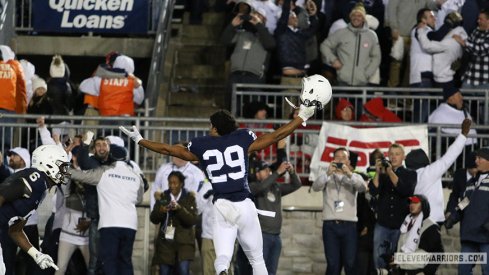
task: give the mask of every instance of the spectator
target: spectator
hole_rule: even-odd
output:
[[[127,76],[122,78],[104,78],[96,76],[86,79],[81,83],[79,88],[83,93],[98,97],[97,102],[98,110],[101,116],[134,116],[135,113],[134,108],[135,105],[140,105],[144,99],[144,90],[141,81],[132,74],[134,71],[134,64],[132,59],[124,55],[117,55],[111,67],[118,69],[124,69]],[[107,123],[115,123],[120,124],[120,121],[112,121],[108,120]]]
[[[238,12],[231,22],[225,29],[221,38],[221,42],[228,46],[235,46],[231,56],[231,74],[229,78],[230,86],[230,90],[227,97],[227,102],[230,107],[231,99],[232,85],[236,83],[241,83],[264,84],[265,80],[264,76],[268,65],[268,58],[269,51],[275,47],[275,40],[265,26],[266,20],[266,13],[263,9],[253,10],[246,0],[242,0],[237,3],[237,7],[244,7],[242,8],[237,8]]]
[[[70,169],[72,179],[80,181],[90,185],[96,186],[98,195],[100,218],[98,225],[98,229],[100,236],[98,248],[99,258],[104,274],[108,275],[125,274],[133,274],[132,254],[138,222],[136,204],[141,203],[144,190],[144,184],[142,179],[138,173],[134,172],[133,168],[123,160],[115,160],[109,165],[104,165],[97,168],[85,171]],[[124,215],[118,215],[118,213],[124,213]]]
[[[465,51],[470,57],[467,69],[463,77],[463,83],[462,88],[484,89],[489,87],[489,31],[489,10],[481,10],[478,19],[478,27],[470,35],[467,40],[464,40],[462,36],[458,35],[454,35],[453,38],[463,46]]]
[[[356,201],[357,193],[366,191],[366,185],[362,177],[358,174],[353,172],[353,168],[350,162],[350,154],[345,148],[341,147],[333,151],[334,159],[330,164],[328,170],[317,178],[311,187],[315,191],[323,191],[323,242],[327,265],[327,274],[340,274],[343,266],[345,270],[345,274],[357,274],[355,268],[355,259],[357,251],[357,232],[356,223],[358,222]]]
[[[65,63],[60,55],[54,55],[51,62],[50,67],[50,77],[47,82],[48,90],[48,95],[53,103],[53,115],[62,115],[66,116],[70,115],[71,111],[73,110],[74,100],[75,99],[72,87],[70,81],[70,71],[68,65]],[[58,121],[55,123],[59,123],[63,121]]]
[[[404,76],[409,76],[409,58],[411,39],[410,35],[412,29],[416,24],[417,17],[416,16],[418,11],[423,8],[428,8],[431,10],[437,10],[437,4],[435,0],[408,1],[398,0],[389,0],[386,6],[387,10],[386,12],[385,25],[390,27],[392,40],[394,42],[400,39],[404,42],[404,50],[403,63],[396,60],[392,61],[390,69],[389,86],[392,87],[396,87],[403,83],[403,77],[406,84],[408,81],[408,77],[404,77],[400,74],[405,71]]]
[[[154,195],[156,201],[150,217],[151,222],[155,224],[161,224],[160,231],[155,246],[155,254],[152,263],[160,265],[160,275],[169,275],[176,271],[182,275],[190,275],[190,261],[193,260],[195,252],[195,235],[194,226],[197,221],[197,211],[195,193],[191,192],[184,188],[185,177],[180,171],[172,171],[168,177],[169,188],[163,192],[156,192]]]
[[[2,92],[0,98],[0,114],[22,114],[26,113],[27,107],[27,99],[26,84],[21,64],[15,59],[15,53],[8,46],[0,45],[0,68],[1,74],[6,77],[0,79],[0,85]],[[0,140],[2,144],[3,151],[8,151],[11,146],[12,126],[7,126],[5,127],[0,127]],[[2,125],[6,123],[15,123],[16,119],[14,118],[0,117],[0,122]]]
[[[435,16],[433,11],[427,8],[423,8],[418,11],[416,18],[417,18],[417,26],[411,30],[410,64],[409,85],[412,87],[425,88],[429,88],[433,87],[432,56],[429,52],[425,51],[421,46],[417,37],[424,35],[429,32],[433,31],[435,24]]]
[[[59,268],[54,275],[60,275],[65,274],[66,271],[71,258],[76,249],[79,249],[84,260],[85,266],[88,266],[90,256],[89,255],[89,232],[88,232],[90,220],[86,216],[83,199],[83,187],[79,182],[72,180],[68,185],[59,187],[64,191],[57,192],[56,196],[64,196],[62,209],[62,222],[61,231],[59,235],[59,246],[57,252],[57,260],[56,262]],[[72,158],[72,163],[75,168],[77,168],[76,157],[74,162]]]
[[[398,248],[398,252],[407,254],[414,253],[441,253],[444,251],[439,226],[429,218],[430,214],[430,204],[427,198],[423,195],[417,194],[409,198],[409,213],[406,217],[400,229],[401,233],[397,246]],[[439,264],[428,264],[424,263],[420,264],[410,264],[402,264],[399,266],[400,272],[399,274],[417,274],[421,273],[426,275],[435,274]]]
[[[324,63],[331,65],[337,72],[338,84],[352,86],[364,86],[368,84],[370,78],[378,70],[381,59],[381,55],[377,35],[371,30],[370,30],[365,22],[366,11],[362,4],[357,4],[350,13],[350,22],[347,28],[338,30],[322,42],[321,47],[321,51]],[[363,47],[357,47],[360,43]],[[357,41],[359,37],[362,41]]]
[[[470,114],[468,112],[464,107],[463,96],[459,89],[452,84],[448,84],[443,89],[443,95],[445,102],[441,103],[438,108],[433,111],[428,118],[428,123],[433,124],[461,124],[465,118],[472,119]],[[446,128],[442,128],[441,131],[444,133],[460,134],[461,129]],[[474,137],[468,137],[465,143],[467,145],[476,144],[478,140]],[[475,129],[471,129],[468,134],[475,137],[477,133]]]
[[[464,4],[467,1],[450,0],[446,0],[448,1],[445,1],[441,4],[439,9],[436,14],[436,29],[438,29],[444,24],[448,14],[453,13],[460,13]]]
[[[456,12],[452,12],[447,15],[445,19],[446,24],[454,27],[443,37],[442,41],[430,40],[426,32],[418,36],[419,43],[424,50],[432,54],[433,58],[433,78],[437,87],[442,87],[448,83],[454,81],[455,70],[452,66],[452,63],[461,58],[463,53],[463,46],[453,38],[454,35],[458,35],[464,39],[467,39],[467,34],[464,29],[460,25],[462,22],[462,18],[460,14]]]
[[[90,258],[87,273],[90,275],[95,274],[100,267],[100,263],[98,263],[98,245],[99,235],[98,226],[100,215],[99,217],[98,195],[96,187],[82,181],[85,188],[84,197],[87,216],[91,221],[89,231],[89,242]],[[93,155],[89,156],[89,144],[92,144],[92,140],[84,140],[83,144],[79,151],[77,160],[81,170],[89,170],[97,168],[103,165],[108,165],[113,161],[109,158],[110,154],[110,150],[109,141],[103,137],[97,137],[93,143],[93,149],[94,147]]]
[[[431,221],[436,222],[441,225],[445,220],[443,211],[445,202],[443,194],[442,177],[456,160],[465,147],[465,142],[470,129],[471,121],[470,119],[465,119],[461,126],[461,132],[456,139],[441,158],[430,164],[428,156],[422,149],[413,150],[407,154],[405,161],[407,169],[415,170],[417,174],[417,182],[414,193],[424,195],[427,199],[431,207],[430,216]]]
[[[171,173],[177,171],[181,172],[185,177],[184,181],[185,189],[190,192],[198,193],[204,183],[206,179],[204,174],[197,166],[190,162],[173,156],[171,158],[171,162],[164,164],[157,170],[154,183],[152,184],[150,196],[150,200],[151,210],[152,210],[155,204],[155,193],[160,191],[160,193],[169,189],[169,185],[168,178]],[[187,146],[187,142],[180,142],[176,143],[183,147]],[[199,201],[197,199],[197,207],[200,209]]]
[[[365,113],[360,117],[359,121],[366,122],[401,122],[401,120],[396,114],[389,110],[384,106],[383,100],[379,97],[372,99],[368,101],[363,105]]]
[[[53,102],[49,97],[47,93],[47,85],[45,81],[41,78],[36,75],[32,79],[32,87],[34,91],[32,98],[28,105],[27,114],[49,115],[53,115]],[[27,148],[37,148],[37,138],[38,136],[36,131],[32,131],[27,128],[23,128],[22,132],[26,139],[22,141],[22,145]],[[26,123],[32,123],[36,122],[36,119],[26,119]]]
[[[296,191],[301,187],[301,183],[300,179],[295,172],[293,166],[288,162],[282,162],[276,170],[272,172],[267,162],[261,161],[256,168],[256,181],[249,183],[251,192],[255,197],[255,202],[257,209],[276,213],[274,217],[258,215],[262,231],[263,241],[263,255],[267,269],[268,274],[277,274],[277,269],[282,247],[282,244],[280,235],[282,223],[282,197]],[[276,181],[286,173],[290,175],[290,183],[279,183]]]
[[[464,194],[464,198],[459,204],[459,210],[456,212],[452,212],[452,215],[461,217],[460,231],[461,249],[461,253],[485,253],[489,256],[489,191],[489,183],[487,179],[489,176],[489,147],[480,148],[476,153],[476,163],[478,172],[476,177],[471,181],[468,184]],[[475,264],[459,264],[458,269],[458,274],[472,274]],[[482,274],[489,274],[489,264],[481,264]],[[456,221],[460,218],[454,217]],[[465,201],[468,203],[463,203]]]
[[[455,212],[458,204],[464,198],[464,194],[468,183],[472,182],[472,179],[476,177],[477,173],[477,166],[475,162],[476,157],[475,152],[470,152],[466,155],[464,167],[455,171],[451,185],[452,190],[449,197],[446,208],[445,214],[446,220],[445,227],[449,230],[454,224],[447,225],[451,213]]]
[[[35,76],[35,66],[27,60],[23,59],[20,60],[20,61],[24,74],[26,85],[27,104],[29,104],[34,93],[34,89],[32,87],[32,83],[33,79]]]
[[[273,34],[277,26],[277,23],[280,16],[281,10],[281,8],[274,2],[276,1],[268,0],[262,0],[258,1],[253,1],[252,5],[256,9],[254,10],[259,10],[263,9],[264,11],[264,15],[266,16],[266,20],[264,21],[265,25],[269,32],[269,33]]]
[[[275,36],[277,41],[277,53],[280,66],[282,70],[281,85],[300,85],[302,77],[306,74],[305,68],[307,63],[306,48],[306,42],[315,35],[318,24],[316,15],[317,11],[316,5],[313,1],[309,1],[306,3],[310,24],[306,29],[300,29],[299,26],[298,15],[290,8],[292,7],[291,0],[284,0],[282,7],[282,13],[277,25],[275,32]]]
[[[385,256],[395,251],[400,233],[399,229],[401,226],[404,218],[408,212],[408,207],[407,198],[413,194],[417,181],[417,176],[415,171],[408,169],[403,166],[403,162],[405,159],[405,151],[402,145],[395,143],[390,146],[388,151],[389,161],[384,158],[380,159],[376,159],[376,175],[369,184],[369,189],[372,196],[376,198],[376,203],[377,223],[374,230],[374,263],[376,268],[384,268],[390,263],[385,261]]]
[[[335,113],[335,115],[337,120],[346,121],[354,121],[355,119],[354,107],[352,103],[346,99],[342,98],[340,98],[336,106]]]

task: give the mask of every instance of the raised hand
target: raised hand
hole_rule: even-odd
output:
[[[125,134],[129,137],[137,144],[139,143],[139,141],[143,139],[142,135],[139,132],[136,126],[132,126],[133,131],[131,131],[122,126],[120,126],[119,129]]]

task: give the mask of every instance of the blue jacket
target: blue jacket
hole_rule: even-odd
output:
[[[478,180],[472,182],[466,187],[465,196],[469,198],[470,202],[463,212],[461,222],[461,231],[460,235],[461,241],[469,241],[479,243],[489,243],[489,225],[488,227],[489,219],[489,174],[477,175]],[[475,183],[478,182],[480,177],[483,178],[478,188]]]

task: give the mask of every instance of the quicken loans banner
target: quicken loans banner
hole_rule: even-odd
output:
[[[139,33],[143,34],[148,32],[148,19],[149,17],[148,0],[33,0],[32,4],[33,30],[39,32],[59,32],[76,33],[81,32],[85,33],[89,32],[100,33]]]
[[[380,128],[355,128],[348,126],[332,123],[324,122],[320,131],[317,148],[316,146],[311,162],[309,179],[313,181],[318,177],[319,173],[326,170],[333,158],[333,151],[340,147],[344,147],[358,154],[357,170],[365,171],[369,164],[369,154],[373,151],[378,148],[386,155],[390,145],[394,143],[402,144],[405,148],[406,154],[412,150],[420,148],[429,153],[428,140],[428,132],[427,125]]]

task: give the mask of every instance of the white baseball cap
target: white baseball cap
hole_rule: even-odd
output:
[[[11,151],[8,152],[8,156],[11,156],[11,154],[16,154],[20,156],[23,160],[25,162],[26,168],[30,168],[31,164],[31,157],[29,152],[27,149],[20,147],[16,147],[9,150]]]

